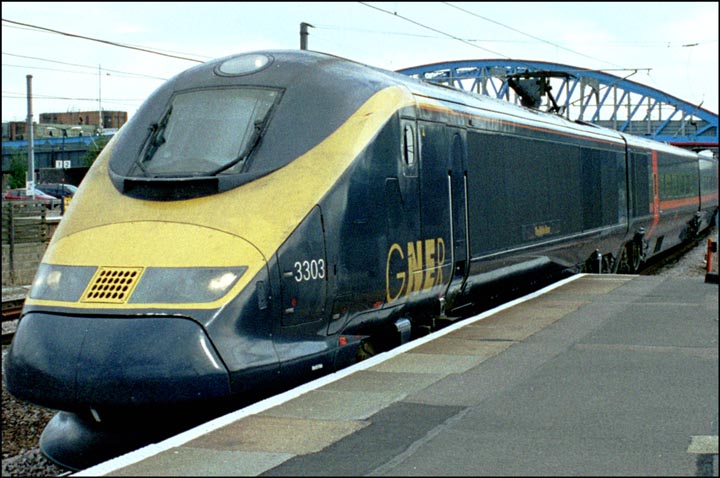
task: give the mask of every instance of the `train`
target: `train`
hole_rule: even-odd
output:
[[[578,272],[635,274],[646,260],[697,236],[715,223],[718,209],[718,158],[483,96],[441,86],[332,55],[304,50],[267,50],[224,57],[183,71],[157,89],[109,142],[88,172],[46,249],[3,366],[7,390],[19,399],[59,411],[42,434],[40,448],[50,459],[75,470],[109,456],[88,451],[89,443],[131,435],[140,422],[213,412],[329,374],[524,292]]]

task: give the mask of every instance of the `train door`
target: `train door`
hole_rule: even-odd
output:
[[[281,271],[281,290],[283,311],[282,320],[282,326],[294,326],[305,323],[310,323],[323,320],[327,282],[327,273],[322,216],[319,206],[316,206],[300,225],[297,230],[278,251],[278,258]]]
[[[280,278],[281,322],[275,326],[273,340],[281,365],[281,378],[290,382],[295,377],[310,377],[323,374],[332,369],[333,351],[322,338],[327,330],[328,315],[326,311],[326,299],[328,283],[328,273],[323,224],[323,214],[317,205],[278,251],[277,256]]]
[[[405,116],[400,119],[400,154],[396,164],[385,179],[386,232],[387,256],[385,270],[386,299],[388,303],[394,302],[422,289],[424,285],[425,256],[423,252],[420,227],[419,160],[417,125],[415,118]],[[419,242],[420,248],[413,247]]]
[[[450,138],[447,173],[449,197],[449,212],[450,224],[452,268],[451,277],[445,296],[447,305],[451,308],[455,297],[462,291],[469,270],[470,250],[469,252],[467,181],[466,152],[465,143],[461,134],[461,130],[454,128],[449,128]]]
[[[420,132],[421,220],[422,228],[421,237],[435,241],[436,259],[439,267],[435,274],[441,308],[446,305],[452,308],[452,303],[457,295],[461,291],[468,272],[469,263],[467,218],[466,149],[461,129],[448,127],[438,122],[418,122]]]

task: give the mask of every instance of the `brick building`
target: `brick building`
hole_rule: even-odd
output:
[[[41,113],[39,117],[39,123],[70,125],[88,125],[99,126],[99,112],[96,110],[92,111],[67,112],[45,113]],[[114,111],[106,110],[102,112],[102,125],[103,129],[118,129],[126,123],[128,119],[128,115],[126,111]]]

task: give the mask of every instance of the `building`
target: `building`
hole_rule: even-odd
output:
[[[39,114],[39,121],[33,125],[34,139],[61,137],[71,137],[95,135],[108,131],[115,132],[128,121],[128,113],[124,111],[103,111],[103,117],[102,132],[99,127],[99,111],[78,111],[76,112],[44,113]],[[2,124],[2,142],[27,140],[27,123],[23,121],[13,121]]]
[[[25,140],[27,132],[27,123],[19,121],[13,121],[9,122],[2,122],[2,142],[8,141]]]
[[[126,111],[103,111],[103,128],[98,127],[99,111],[87,111],[85,112],[43,113],[39,115],[40,121],[33,124],[33,150],[35,171],[37,179],[61,174],[62,180],[74,184],[80,177],[73,172],[87,169],[86,157],[89,151],[103,146],[129,119]],[[10,173],[15,157],[27,157],[28,139],[27,123],[22,121],[2,123],[2,168],[3,178]]]
[[[100,127],[99,115],[99,111],[96,110],[92,111],[65,112],[49,113],[41,113],[39,117],[39,123],[46,123],[48,124],[92,126]],[[118,129],[128,121],[128,114],[124,111],[114,111],[104,110],[102,113],[102,129]]]

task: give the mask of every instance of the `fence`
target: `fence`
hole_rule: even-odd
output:
[[[61,218],[53,209],[52,213],[42,202],[30,200],[24,201],[8,201],[2,200],[2,286],[26,285],[31,283],[49,241]]]

